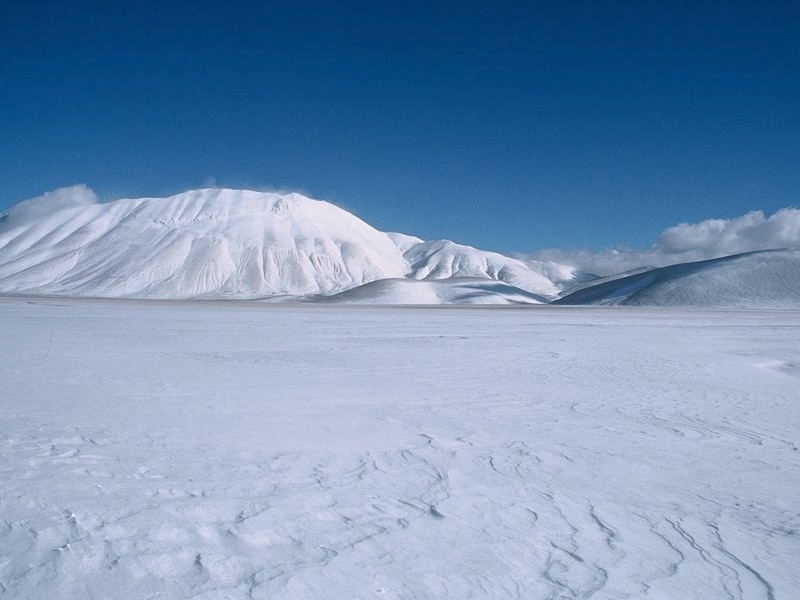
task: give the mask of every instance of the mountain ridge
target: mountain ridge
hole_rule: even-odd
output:
[[[153,299],[233,299],[376,304],[585,304],[723,307],[771,307],[800,308],[800,251],[788,249],[759,251],[657,268],[642,268],[589,281],[589,276],[566,264],[514,258],[446,240],[424,240],[407,234],[379,231],[355,215],[330,203],[299,194],[213,188],[191,190],[165,198],[131,198],[101,204],[89,187],[80,185],[56,190],[11,207],[0,215],[0,294]]]
[[[168,298],[238,298],[247,299],[337,294],[380,279],[433,280],[470,277],[501,281],[536,298],[552,299],[564,288],[545,275],[550,265],[532,266],[516,259],[443,240],[426,241],[406,235],[378,231],[354,215],[330,203],[298,194],[212,188],[188,191],[170,197],[123,199],[101,204],[86,186],[75,186],[26,201],[0,214],[0,292],[13,292],[102,297]],[[559,274],[568,276],[571,267],[557,265]]]

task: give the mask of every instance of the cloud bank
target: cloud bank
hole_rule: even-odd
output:
[[[541,250],[525,257],[534,259],[568,264],[582,271],[601,275],[610,275],[646,266],[657,267],[684,262],[697,261],[745,252],[768,249],[800,247],[800,208],[783,208],[768,217],[761,211],[753,211],[732,219],[710,219],[695,223],[682,223],[664,230],[646,251],[638,251],[626,248],[617,248],[600,251],[551,249]]]

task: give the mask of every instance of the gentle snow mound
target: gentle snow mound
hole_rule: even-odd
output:
[[[341,293],[323,298],[325,302],[364,304],[400,305],[472,304],[492,304],[497,305],[520,304],[546,304],[548,299],[502,282],[477,278],[455,277],[450,279],[440,280],[387,279],[369,283]]]
[[[768,250],[697,262],[679,264],[645,271],[588,285],[553,302],[557,304],[605,304],[737,308],[800,308],[800,250]]]

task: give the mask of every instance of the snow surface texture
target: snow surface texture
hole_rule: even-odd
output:
[[[437,279],[466,277],[497,280],[517,289],[507,301],[539,302],[556,296],[571,276],[572,268],[551,263],[526,263],[502,255],[444,241],[428,242],[407,235],[382,233],[351,214],[327,202],[312,200],[301,195],[220,189],[195,190],[167,198],[126,199],[99,205],[90,189],[76,185],[19,204],[0,216],[0,292],[77,296],[157,298],[259,298],[332,294],[386,278]],[[486,302],[497,302],[498,291],[486,294]],[[471,302],[480,301],[480,294],[473,294]]]
[[[374,307],[80,300],[17,300],[0,298],[0,594],[3,598],[300,599],[536,599],[792,600],[800,587],[800,516],[798,512],[800,411],[800,312],[534,307],[526,310],[497,308],[393,309]]]
[[[648,306],[730,307],[749,308],[800,308],[800,250],[776,250],[749,253],[704,261],[674,265],[650,270],[639,271],[623,277],[617,276],[590,283],[554,302],[558,304],[618,304]]]

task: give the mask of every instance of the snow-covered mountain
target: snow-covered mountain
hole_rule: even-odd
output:
[[[380,232],[341,208],[300,195],[224,189],[201,189],[166,198],[125,199],[100,204],[86,186],[74,186],[23,202],[0,215],[0,292],[105,297],[176,298],[257,298],[332,295],[380,280],[449,280],[461,285],[461,278],[500,281],[503,285],[476,295],[461,286],[447,291],[445,286],[429,288],[440,301],[507,301],[543,302],[557,296],[572,268],[548,263],[530,263],[446,241],[427,242],[410,236]],[[382,288],[385,302],[404,303],[399,284],[386,283]],[[371,295],[364,290],[353,297]]]
[[[614,276],[583,285],[553,303],[557,304],[583,304],[718,307],[759,308],[800,308],[800,250],[767,250],[736,255],[704,261],[679,264],[632,273],[624,277]]]

